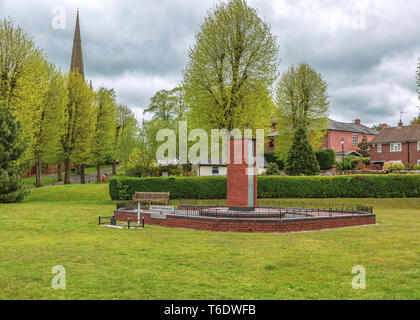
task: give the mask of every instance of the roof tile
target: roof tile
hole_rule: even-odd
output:
[[[394,127],[386,128],[381,131],[371,142],[371,144],[386,143],[401,142],[405,142],[409,141],[410,142],[420,141],[420,125],[410,125],[412,126]]]

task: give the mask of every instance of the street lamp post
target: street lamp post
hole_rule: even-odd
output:
[[[342,171],[341,169],[342,173],[344,169],[344,138],[341,139],[342,149]]]

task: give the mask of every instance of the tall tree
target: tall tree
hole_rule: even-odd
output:
[[[321,74],[314,70],[308,63],[304,62],[297,65],[293,65],[282,75],[277,88],[276,100],[278,111],[277,129],[278,135],[276,143],[276,152],[280,158],[284,159],[290,147],[295,131],[299,124],[303,122],[307,126],[310,140],[314,149],[318,149],[321,145],[328,124],[329,104],[327,85]]]
[[[149,108],[145,109],[144,113],[152,113],[154,118],[165,120],[170,120],[173,115],[176,103],[176,97],[170,93],[172,91],[164,90],[160,90],[150,99],[150,103]]]
[[[183,87],[177,87],[171,90],[171,94],[174,98],[174,102],[173,111],[172,113],[175,119],[178,120],[184,119],[189,109],[185,101],[185,91]]]
[[[120,137],[122,133],[123,128],[125,128],[128,123],[135,123],[137,122],[135,118],[134,114],[131,109],[124,105],[117,105],[116,114],[116,126],[115,133],[114,142],[112,150],[112,156],[113,160],[112,165],[112,174],[115,175],[117,174],[117,159],[118,161],[120,156],[119,152],[121,151],[119,145],[120,141]]]
[[[48,90],[48,75],[46,59],[40,50],[36,47],[34,42],[28,34],[21,28],[17,26],[10,20],[4,20],[0,22],[0,100],[4,100],[12,110],[21,124],[22,135],[26,138],[31,147],[26,149],[24,157],[28,160],[33,160],[33,141],[36,128],[33,125],[33,121],[39,118],[39,108]]]
[[[13,21],[9,20],[4,20],[0,22],[0,99],[5,101],[14,110],[17,106],[18,100],[28,98],[23,95],[21,89],[25,84],[22,78],[26,75],[27,76],[31,73],[31,69],[35,66],[34,61],[39,61],[39,57],[42,56],[41,51],[36,47],[34,42],[26,32],[20,27],[14,25]],[[30,77],[25,78],[30,80]]]
[[[92,91],[85,82],[83,77],[78,71],[70,71],[67,82],[68,94],[69,99],[66,108],[65,112],[64,133],[61,140],[65,170],[65,175],[64,184],[70,184],[70,164],[76,150],[76,161],[80,164],[85,165],[89,157],[90,153],[91,140],[94,132],[94,114],[93,101],[94,95]]]
[[[315,154],[311,145],[307,134],[306,125],[303,123],[299,124],[295,132],[292,145],[288,153],[287,159],[285,165],[285,172],[289,175],[293,176],[306,175],[315,175],[320,172],[320,167]]]
[[[127,119],[120,129],[118,138],[117,151],[118,157],[121,162],[124,169],[125,175],[127,175],[127,170],[130,158],[133,151],[138,145],[138,136],[139,130],[137,121],[133,118],[127,118]]]
[[[63,133],[64,115],[64,111],[68,98],[65,78],[57,68],[53,65],[45,62],[46,74],[47,76],[45,85],[46,90],[42,100],[40,100],[39,104],[34,106],[33,112],[31,112],[31,120],[33,131],[30,148],[35,162],[36,174],[36,187],[42,186],[42,177],[41,173],[42,167],[42,163],[53,163],[59,156],[60,139]]]
[[[139,137],[143,144],[148,146],[148,152],[156,158],[156,153],[159,147],[163,143],[157,141],[157,137],[160,130],[165,129],[170,129],[174,131],[177,136],[179,132],[178,127],[178,122],[169,120],[157,119],[152,119],[149,121],[143,121],[139,133]],[[138,148],[143,151],[145,149]]]
[[[2,101],[0,104],[0,203],[8,203],[17,202],[23,199],[25,193],[21,178],[25,166],[22,162],[22,157],[25,151],[26,145],[22,140],[20,123],[19,123],[9,107]]]
[[[222,129],[265,128],[269,126],[271,113],[270,106],[267,102],[271,98],[269,89],[276,79],[278,62],[278,49],[275,36],[271,33],[270,26],[259,17],[257,11],[249,6],[245,0],[231,0],[227,3],[219,3],[211,10],[205,19],[195,37],[196,42],[189,52],[188,62],[184,74],[183,86],[185,91],[185,98],[187,105],[191,107],[191,112],[188,116],[189,121],[193,121],[196,127],[208,129]]]
[[[96,94],[96,124],[93,142],[93,149],[92,147],[93,158],[97,171],[97,181],[100,182],[101,178],[100,173],[102,165],[107,157],[112,154],[112,150],[116,132],[116,100],[115,93],[113,89],[100,88]]]

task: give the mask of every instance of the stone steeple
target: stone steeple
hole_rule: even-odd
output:
[[[82,46],[80,32],[79,15],[79,11],[78,9],[77,14],[76,25],[75,30],[73,48],[72,52],[71,65],[70,70],[77,70],[84,78],[84,66],[83,61]]]

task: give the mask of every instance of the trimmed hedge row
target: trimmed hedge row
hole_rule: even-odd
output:
[[[110,180],[109,188],[112,201],[113,200],[130,200],[136,191],[139,192],[170,192],[171,199],[221,199],[226,198],[227,181],[226,177],[172,177],[166,178],[158,177],[144,178],[118,177]]]
[[[326,177],[322,176],[301,176],[297,177],[263,176],[258,176],[258,198],[393,198],[420,197],[420,175],[403,175],[391,174],[389,175],[355,175]],[[181,177],[159,178],[133,178],[121,177],[111,179],[109,186],[111,198],[115,200],[129,200],[135,192],[170,192],[172,199],[226,199],[227,177]]]

